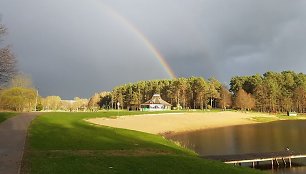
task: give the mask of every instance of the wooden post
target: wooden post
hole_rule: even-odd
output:
[[[279,167],[279,163],[277,159],[277,157],[275,160],[278,167]]]
[[[283,153],[279,152],[281,153],[271,153],[263,154],[261,158],[261,154],[256,154],[252,156],[252,154],[247,154],[244,156],[242,156],[226,157],[230,159],[233,158],[233,160],[224,160],[225,163],[232,164],[236,166],[238,165],[242,167],[243,163],[247,163],[245,164],[250,167],[257,168],[256,165],[260,166],[259,165],[259,161],[260,163],[262,161],[266,163],[270,161],[271,161],[271,164],[272,170],[276,169],[275,167],[277,164],[277,167],[283,167],[284,165],[285,169],[287,166],[291,168],[294,164],[293,165],[292,159],[301,158],[306,158],[306,154],[290,153],[292,154]],[[289,160],[287,161],[286,162],[286,157]],[[280,160],[282,161],[277,161]]]
[[[286,162],[284,158],[282,158],[282,160],[284,164],[285,168],[286,166]]]

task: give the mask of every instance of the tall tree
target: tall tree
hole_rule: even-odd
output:
[[[236,76],[234,77],[232,77],[230,81],[230,91],[234,93],[235,95],[238,91],[238,90],[242,88],[243,89],[244,84],[247,79],[247,77],[245,76],[240,76],[242,77]]]
[[[206,81],[202,78],[196,78],[193,85],[194,85],[193,89],[194,87],[196,97],[195,98],[197,102],[200,109],[204,109],[204,106],[207,107],[207,97],[208,85]]]
[[[282,88],[281,90],[280,78],[281,78],[279,73],[269,71],[263,75],[264,77],[264,82],[266,86],[267,84],[267,98],[269,99],[268,108],[270,112],[276,112],[278,109],[279,111],[279,100],[281,92]]]
[[[227,88],[223,85],[222,87],[221,85],[220,94],[220,98],[218,103],[219,107],[225,110],[228,108],[230,108],[232,105],[232,95]]]
[[[268,101],[270,101],[268,97],[269,97],[268,94],[268,86],[264,83],[257,85],[254,91],[254,95],[256,100],[255,103],[258,111],[262,112],[266,112],[268,111],[268,107],[270,102]]]
[[[99,94],[97,93],[95,93],[89,100],[88,104],[88,108],[92,111],[95,111],[99,109],[99,105],[100,99],[101,99]]]
[[[111,92],[108,92],[104,91],[99,93],[100,97],[100,101],[98,103],[101,109],[102,108],[106,109],[110,108],[110,107],[112,103],[112,96]]]
[[[249,94],[242,89],[243,88],[240,88],[237,93],[235,100],[235,106],[240,109],[243,110],[250,110],[254,108],[255,106],[255,100],[251,94]]]
[[[294,110],[300,113],[304,113],[305,112],[306,104],[306,91],[304,87],[300,86],[298,87],[294,90],[293,96],[293,100]]]
[[[37,97],[36,95],[36,91],[32,89],[26,88],[17,87],[13,87],[13,88],[4,89],[0,94],[0,101],[1,101],[0,105],[3,109],[7,109],[16,111],[20,112],[25,111],[32,111],[34,108],[35,98]]]
[[[10,80],[15,74],[17,70],[16,69],[16,60],[9,47],[7,46],[0,48],[0,87],[5,85],[6,83],[10,81]],[[0,23],[0,43],[2,40],[2,38],[6,31],[6,28],[2,25]]]
[[[43,105],[45,110],[56,110],[60,109],[61,105],[61,98],[58,96],[47,96],[46,98],[42,99],[42,105]]]
[[[181,105],[182,102],[183,106],[184,107],[186,106],[185,93],[186,95],[187,85],[185,78],[178,78],[173,81],[172,92],[175,97],[176,101],[177,108],[178,107],[182,106]]]
[[[210,78],[209,80],[209,84],[207,94],[209,98],[210,106],[213,107],[214,107],[214,104],[216,100],[220,98],[220,94],[219,91],[222,85],[221,84],[218,80],[214,78]]]
[[[73,101],[72,106],[73,110],[78,111],[76,112],[81,111],[86,111],[87,109],[88,104],[88,100],[86,99],[81,98],[79,97],[75,97],[74,99],[74,103]]]

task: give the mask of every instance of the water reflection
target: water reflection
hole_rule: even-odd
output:
[[[209,155],[225,155],[240,154],[260,152],[268,152],[283,151],[287,147],[296,152],[305,153],[306,155],[306,138],[304,138],[306,131],[306,121],[280,121],[269,123],[237,126],[213,129],[170,135],[167,137],[173,140],[178,141],[187,147],[195,151],[202,156]],[[302,173],[306,173],[306,167],[296,167],[298,168],[273,170],[273,173]],[[298,163],[306,164],[304,159]]]
[[[273,170],[272,173],[279,174],[305,174],[306,170],[306,167],[294,167],[292,168],[287,168],[283,169]]]

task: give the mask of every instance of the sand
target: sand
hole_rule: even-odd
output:
[[[86,120],[87,121],[94,124],[107,126],[112,127],[128,129],[133,130],[155,134],[160,134],[175,133],[189,131],[222,127],[229,126],[258,123],[259,122],[252,121],[251,118],[260,116],[261,117],[272,117],[267,114],[241,113],[243,112],[226,112],[215,112],[201,113],[197,112],[193,113],[176,113],[154,114],[145,115],[129,116],[125,116],[114,118],[94,118]]]

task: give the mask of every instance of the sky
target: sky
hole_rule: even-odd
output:
[[[8,32],[4,39],[6,43],[10,45],[18,61],[20,71],[31,76],[36,87],[42,96],[58,95],[66,99],[77,97],[89,97],[96,92],[110,90],[114,87],[122,84],[141,80],[164,79],[172,79],[171,75],[154,50],[159,52],[177,77],[201,76],[205,78],[214,77],[223,83],[228,84],[231,77],[241,75],[262,74],[267,71],[278,71],[291,70],[306,73],[306,1],[300,0],[165,0],[38,0],[0,0],[0,7],[1,23],[8,27]]]

